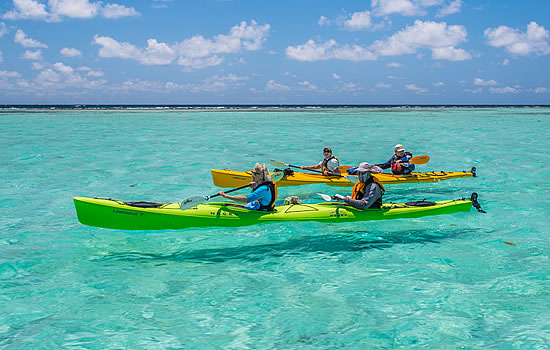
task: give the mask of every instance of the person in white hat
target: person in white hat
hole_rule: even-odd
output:
[[[401,144],[396,144],[394,148],[395,154],[387,161],[383,163],[376,165],[383,169],[391,168],[393,175],[409,175],[415,169],[415,165],[408,161],[413,157],[411,152],[406,152],[404,146]]]
[[[382,202],[382,197],[385,191],[383,186],[372,174],[377,174],[383,171],[381,168],[375,165],[363,162],[355,170],[357,173],[359,180],[353,187],[351,196],[345,196],[337,194],[333,197],[337,200],[342,200],[347,204],[359,209],[381,208]]]

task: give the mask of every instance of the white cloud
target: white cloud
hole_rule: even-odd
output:
[[[499,94],[514,93],[514,94],[519,92],[516,88],[510,87],[506,87],[502,88],[490,88],[490,92],[493,93]]]
[[[407,90],[415,91],[417,93],[423,93],[428,91],[428,89],[419,87],[414,84],[410,84],[406,85],[406,87]]]
[[[15,9],[8,12],[4,14],[3,18],[8,19],[44,19],[48,17],[48,13],[46,10],[46,5],[45,5],[33,0],[13,0],[13,4]]]
[[[49,47],[45,44],[41,43],[40,42],[27,37],[25,33],[22,30],[18,29],[13,40],[17,43],[27,48],[45,48]]]
[[[20,77],[20,74],[14,71],[7,71],[4,70],[0,71],[0,78],[15,78]]]
[[[90,70],[89,72],[88,70],[87,76],[92,77],[99,77],[104,76],[104,73],[100,71],[98,71]]]
[[[474,85],[483,86],[488,86],[497,85],[497,82],[494,80],[489,80],[487,81],[480,78],[475,78],[474,81]]]
[[[479,88],[475,89],[466,89],[463,91],[468,92],[469,92],[473,94],[478,94],[483,92],[483,89],[482,88]]]
[[[376,16],[384,16],[394,14],[399,14],[405,16],[409,16],[420,15],[424,14],[423,10],[418,6],[409,0],[371,0],[371,4],[373,12]]]
[[[68,48],[66,47],[62,49],[61,48],[60,53],[64,56],[71,57],[75,57],[83,55],[82,54],[80,51],[74,48]]]
[[[393,35],[389,39],[375,41],[369,48],[381,56],[390,56],[415,53],[419,48],[428,48],[433,50],[432,54],[434,58],[441,59],[464,59],[470,55],[463,50],[454,48],[455,45],[466,41],[467,33],[464,26],[456,25],[447,26],[445,22],[437,22],[416,20],[413,26],[409,26]]]
[[[271,80],[267,82],[266,86],[266,90],[277,91],[281,92],[290,90],[290,87],[287,86],[282,84],[277,83],[275,80]]]
[[[539,87],[534,90],[535,93],[545,93],[550,91],[550,89],[543,87]]]
[[[510,61],[510,60],[506,58],[506,59],[503,60],[502,65],[506,66],[509,65]]]
[[[63,64],[63,63],[58,62],[52,65],[58,71],[63,74],[69,75],[73,73],[74,71],[75,70],[71,67]]]
[[[335,73],[333,73],[332,76],[334,79],[342,79],[342,77]]]
[[[209,78],[205,79],[199,84],[182,84],[171,82],[164,84],[164,89],[168,92],[175,90],[185,90],[191,92],[214,92],[226,90],[243,85],[242,81],[250,79],[249,77],[243,76],[239,76],[232,74],[227,74],[229,75],[223,76],[215,75]]]
[[[453,0],[447,5],[440,9],[436,15],[436,17],[445,17],[445,16],[460,12],[462,4],[462,0]]]
[[[343,25],[346,29],[353,30],[353,31],[366,29],[371,26],[371,16],[369,11],[364,11],[362,12],[356,12],[352,14],[350,18],[343,21]]]
[[[231,28],[228,35],[218,35],[211,39],[198,35],[171,46],[165,43],[161,43],[154,39],[149,39],[147,48],[141,49],[129,43],[119,42],[112,38],[95,35],[93,43],[102,46],[99,50],[99,56],[126,59],[133,59],[143,64],[150,65],[166,65],[172,63],[176,58],[178,64],[184,66],[187,70],[219,65],[224,59],[218,54],[237,53],[243,50],[251,51],[260,49],[262,44],[266,39],[270,27],[269,24],[259,25],[252,19],[250,26],[243,22]]]
[[[92,2],[88,0],[48,0],[47,5],[34,0],[13,0],[14,9],[4,14],[3,18],[8,19],[39,19],[51,22],[58,21],[65,17],[71,18],[86,19],[93,18],[101,14],[106,18],[117,18],[129,16],[138,16],[141,14],[132,7],[128,8],[122,5],[116,4],[108,4],[103,7],[102,1]]]
[[[330,24],[330,22],[326,16],[321,16],[318,21],[318,25],[321,26],[331,25]]]
[[[545,55],[550,54],[550,45],[548,44],[549,32],[543,26],[539,26],[536,22],[532,21],[527,26],[527,31],[524,33],[519,30],[505,26],[500,26],[494,29],[490,28],[484,31],[484,35],[487,40],[488,45],[495,47],[504,47],[506,51],[514,55],[525,56],[533,53],[537,55]]]
[[[298,85],[302,86],[303,91],[304,90],[308,90],[310,91],[312,90],[316,90],[317,88],[317,86],[313,84],[308,81],[304,81],[302,82],[298,82]]]
[[[451,46],[443,48],[432,48],[432,58],[434,59],[454,61],[461,61],[468,60],[472,58],[471,54],[462,49],[458,49]]]
[[[398,68],[402,66],[400,63],[395,62],[391,62],[386,65],[388,67],[394,68]]]
[[[435,86],[438,87],[446,86],[445,85],[443,82],[436,82],[432,84]]]
[[[36,60],[42,60],[42,55],[41,50],[31,51],[30,50],[26,50],[22,57],[23,59]]]
[[[102,10],[103,15],[105,18],[116,19],[121,17],[140,16],[140,13],[137,11],[132,7],[128,8],[122,5],[114,4],[107,4]]]
[[[389,88],[393,85],[387,83],[381,82],[380,82],[376,84],[376,87],[379,88]]]
[[[5,23],[1,22],[3,23],[0,23],[0,37],[1,37],[7,34],[8,32],[7,28],[5,24]]]
[[[330,40],[322,44],[318,44],[310,39],[307,43],[293,47],[293,46],[287,47],[286,52],[287,57],[301,61],[317,61],[335,59],[355,61],[356,62],[376,59],[376,57],[373,53],[366,49],[357,45],[350,46],[348,45],[341,46],[337,44],[335,40]]]
[[[362,90],[362,89],[359,84],[352,82],[346,82],[348,83],[344,83],[340,88],[342,91],[353,92]]]

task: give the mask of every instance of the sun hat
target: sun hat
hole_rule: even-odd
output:
[[[362,162],[355,170],[358,172],[364,172],[377,173],[381,173],[382,171],[383,170],[379,167],[375,165],[371,164],[367,162]]]
[[[402,144],[398,144],[396,145],[395,145],[394,149],[396,152],[399,151],[405,151],[405,149],[403,145]]]

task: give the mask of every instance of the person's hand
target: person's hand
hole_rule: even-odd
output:
[[[252,188],[256,186],[256,183],[253,181],[248,184],[248,186]]]
[[[343,200],[346,198],[342,195],[340,194],[336,194],[333,196],[337,201],[339,200]]]
[[[326,176],[330,174],[329,172],[325,170],[324,172],[323,170],[323,175],[325,175]]]
[[[225,198],[226,196],[225,192],[223,191],[218,191],[218,193],[217,194]]]
[[[300,169],[303,170],[306,168],[304,166],[300,166]]]

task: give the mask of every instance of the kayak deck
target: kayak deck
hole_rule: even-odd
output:
[[[384,184],[431,182],[436,182],[451,179],[469,177],[475,176],[475,167],[471,171],[455,172],[446,172],[442,171],[434,172],[418,173],[414,172],[409,175],[395,175],[388,173],[372,174]],[[327,184],[333,186],[338,186],[351,187],[355,184],[344,177],[332,176],[326,176],[321,174],[311,173],[295,172],[291,175],[286,175],[276,183],[278,187],[297,186],[311,184]],[[211,169],[212,176],[214,184],[218,187],[226,188],[233,187],[239,187],[247,184],[252,181],[251,172],[235,171],[229,170]]]
[[[459,212],[469,212],[473,201],[464,199],[433,202],[430,206],[411,205],[403,203],[384,203],[381,209],[359,210],[347,205],[336,203],[302,204],[277,206],[273,212],[256,211],[245,209],[243,205],[228,203],[214,203],[200,204],[190,209],[180,210],[180,203],[168,203],[126,202],[119,200],[96,198],[74,197],[74,203],[79,221],[83,224],[91,226],[115,229],[132,230],[148,230],[181,229],[193,227],[233,227],[275,222],[293,221],[344,222],[406,218],[413,218],[431,215],[449,214]],[[149,205],[152,207],[142,207],[134,205]]]

